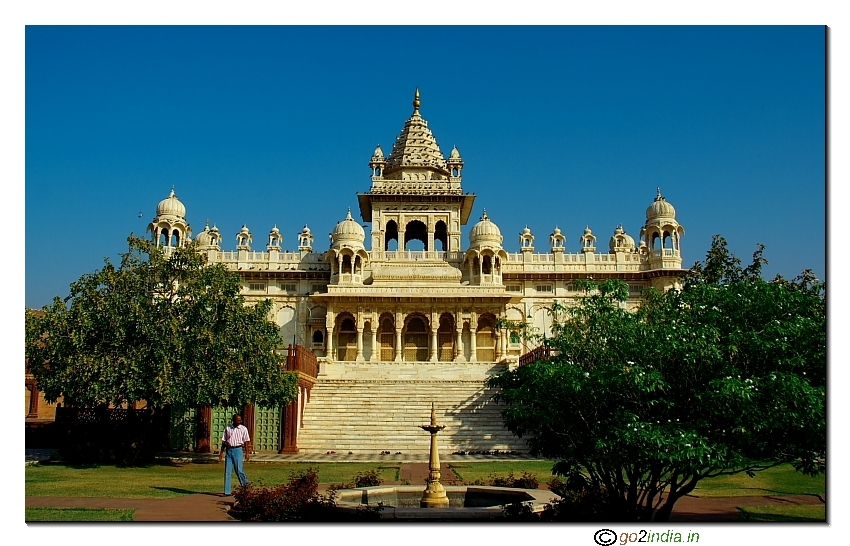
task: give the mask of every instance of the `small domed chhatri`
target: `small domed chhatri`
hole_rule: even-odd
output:
[[[633,238],[625,232],[622,225],[618,225],[615,229],[615,231],[609,242],[609,248],[611,252],[620,251],[626,251],[630,252],[635,250],[635,243]]]
[[[170,194],[157,205],[155,218],[147,227],[147,231],[152,234],[152,238],[158,246],[165,247],[166,249],[183,246],[190,242],[191,228],[185,218],[186,208],[176,197],[173,185]]]
[[[488,216],[485,208],[479,222],[472,227],[469,234],[470,243],[474,246],[489,243],[498,246],[502,245],[503,237],[499,228]]]

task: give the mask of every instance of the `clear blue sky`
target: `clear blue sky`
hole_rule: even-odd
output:
[[[557,224],[567,237],[567,250],[576,253],[583,228],[589,224],[604,248],[618,223],[636,239],[659,186],[687,232],[682,242],[686,268],[704,257],[713,234],[722,234],[746,264],[758,242],[766,245],[766,275],[796,276],[805,267],[825,278],[825,32],[822,26],[638,27],[29,27],[25,31],[25,146],[26,307],[39,307],[68,294],[69,283],[124,251],[128,233],[143,234],[159,203],[174,185],[196,235],[208,219],[222,230],[225,250],[235,249],[235,235],[244,223],[253,231],[256,250],[264,250],[269,229],[277,223],[287,249],[297,248],[295,234],[307,223],[316,235],[315,249],[327,250],[327,235],[350,207],[358,213],[356,194],[370,189],[368,161],[377,143],[388,154],[411,109],[414,88],[422,90],[422,112],[446,156],[456,144],[465,162],[463,188],[478,195],[464,238],[483,210],[501,227],[507,251],[518,251],[518,233],[527,224],[536,236],[537,251],[549,251],[548,236]]]

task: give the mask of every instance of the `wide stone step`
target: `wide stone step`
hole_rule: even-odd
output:
[[[423,381],[423,370],[418,370],[419,380],[392,380],[320,379],[311,392],[299,433],[298,445],[302,453],[324,453],[330,451],[341,453],[379,453],[384,451],[408,453],[427,452],[431,436],[419,426],[429,422],[431,406],[433,401],[438,422],[446,427],[437,437],[441,452],[468,451],[508,451],[527,452],[525,441],[517,438],[504,428],[500,412],[505,406],[494,401],[495,390],[485,388],[488,374],[480,373],[477,379],[469,379],[469,371],[462,381],[443,380]]]

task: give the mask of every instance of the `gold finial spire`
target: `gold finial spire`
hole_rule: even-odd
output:
[[[414,101],[413,102],[414,110],[414,114],[419,112],[418,111],[421,104],[420,97],[420,93],[418,88],[416,88],[415,93]]]

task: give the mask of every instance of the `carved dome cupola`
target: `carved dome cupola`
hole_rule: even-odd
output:
[[[185,219],[186,209],[184,205],[180,202],[175,193],[173,185],[169,196],[160,202],[157,207],[157,216],[160,217],[169,216],[181,219]]]
[[[501,247],[503,239],[500,230],[496,224],[490,220],[485,209],[479,222],[472,227],[469,234],[469,238],[472,248],[484,246]]]
[[[378,145],[375,150],[369,164],[372,171],[372,177],[382,177],[384,169],[386,165],[386,160],[383,153],[382,149],[380,145]]]
[[[595,245],[596,241],[596,237],[592,233],[592,232],[588,225],[580,239],[582,246],[582,252],[595,252],[596,248]]]
[[[362,226],[352,218],[350,207],[349,209],[346,218],[337,224],[333,231],[330,235],[332,248],[338,248],[343,245],[347,246],[363,248],[365,239],[365,232]]]
[[[214,226],[210,230],[209,234],[210,240],[210,245],[220,249],[221,235],[219,230],[216,225],[212,225]]]
[[[663,196],[659,187],[655,200],[646,210],[646,222],[641,231],[641,238],[652,255],[663,254],[668,258],[680,258],[680,241],[685,232],[684,228],[677,222],[675,208]]]
[[[218,250],[220,237],[217,228],[210,228],[209,224],[209,220],[207,220],[203,231],[196,236],[195,240],[199,246],[199,250]]]
[[[635,243],[633,238],[624,232],[622,225],[618,225],[614,233],[609,242],[609,248],[611,252],[631,252],[635,250]]]
[[[675,219],[676,212],[674,207],[666,201],[661,192],[660,188],[657,188],[657,195],[653,203],[646,209],[646,217],[647,221],[658,219]]]
[[[446,162],[451,178],[460,178],[464,164],[462,160],[458,150],[456,146],[454,146],[447,161]]]
[[[519,240],[522,252],[533,252],[534,248],[533,244],[534,240],[534,236],[531,231],[527,225],[520,234]]]
[[[302,230],[298,235],[299,245],[299,250],[301,251],[312,252],[312,245],[314,238],[309,227],[305,224],[304,228]]]
[[[237,249],[250,251],[251,249],[250,245],[252,241],[252,235],[246,225],[244,225],[240,231],[236,236],[237,240]]]
[[[552,252],[563,252],[565,248],[566,237],[562,233],[560,229],[556,226],[553,232],[550,236],[550,241],[552,245]]]
[[[185,219],[186,209],[177,197],[172,186],[170,194],[157,205],[156,216],[147,228],[157,246],[172,247],[182,246],[189,242],[191,234],[191,229]]]
[[[268,251],[275,250],[280,251],[283,238],[278,228],[275,224],[269,234],[269,242],[267,246]]]

